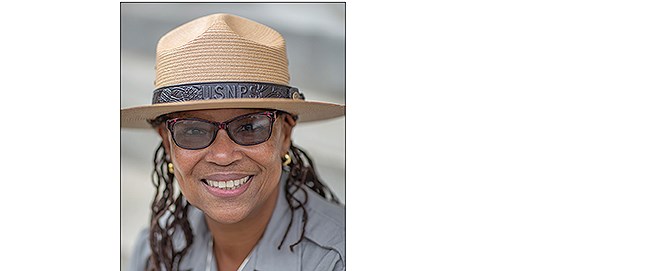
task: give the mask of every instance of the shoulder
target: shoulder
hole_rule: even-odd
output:
[[[339,243],[344,243],[345,239],[345,210],[344,206],[328,201],[316,193],[308,189],[308,198],[305,207],[307,211],[308,217],[306,236],[315,242],[324,245],[331,245]]]
[[[150,255],[150,250],[148,238],[150,230],[146,229],[141,230],[136,239],[129,261],[127,271],[138,271],[145,270],[146,263],[149,255]]]
[[[194,265],[193,260],[197,257],[203,257],[201,253],[205,251],[197,251],[196,247],[204,247],[207,242],[209,235],[205,226],[204,218],[201,211],[192,206],[188,209],[187,218],[191,226],[193,237],[193,243],[189,248],[181,263],[181,267],[188,265]],[[148,227],[140,231],[135,241],[131,255],[128,261],[128,266],[127,270],[132,271],[140,271],[145,270],[149,256],[151,255],[150,236],[150,228]],[[172,238],[175,249],[180,250],[185,246],[186,242],[181,230],[174,231]],[[164,221],[170,216],[169,211],[161,217],[160,221]]]
[[[305,234],[305,242],[302,259],[311,259],[302,263],[309,265],[312,270],[343,270],[345,267],[345,210],[344,206],[333,203],[326,200],[308,188],[309,197],[306,206],[308,217]]]

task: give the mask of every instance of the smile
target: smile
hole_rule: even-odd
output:
[[[252,176],[247,176],[242,178],[234,180],[222,181],[215,181],[203,179],[204,183],[205,183],[211,187],[217,188],[225,190],[231,190],[236,189],[249,182]]]

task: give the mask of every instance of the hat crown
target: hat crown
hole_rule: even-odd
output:
[[[288,63],[284,39],[278,32],[266,26],[248,19],[228,14],[213,14],[196,19],[178,27],[164,35],[158,42],[156,58],[156,71],[155,88],[192,83],[211,82],[256,82],[289,85]]]

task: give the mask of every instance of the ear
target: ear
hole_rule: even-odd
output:
[[[157,131],[160,136],[162,140],[163,146],[165,150],[165,153],[169,156],[171,155],[170,144],[169,135],[165,126],[163,125],[159,125],[157,129]]]
[[[296,124],[296,122],[292,116],[288,114],[282,114],[282,134],[283,138],[281,139],[282,141],[282,154],[284,154],[288,152],[291,144],[291,140],[292,130],[293,128]]]

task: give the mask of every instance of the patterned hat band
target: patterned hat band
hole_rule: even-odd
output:
[[[296,88],[288,86],[266,83],[236,82],[213,82],[209,83],[185,84],[159,88],[154,91],[153,96],[152,104],[169,103],[190,101],[203,100],[237,99],[246,98],[277,98],[299,100],[305,100],[304,95]]]

